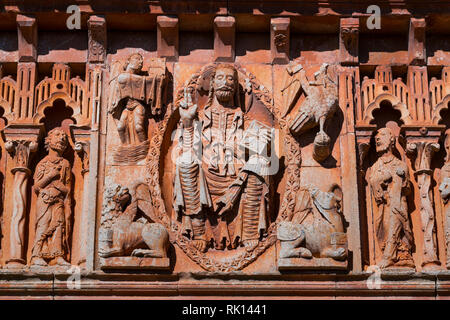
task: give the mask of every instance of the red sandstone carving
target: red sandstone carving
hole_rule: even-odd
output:
[[[280,241],[280,250],[278,266],[280,270],[286,269],[321,268],[340,268],[344,269],[348,266],[345,262],[347,255],[347,236],[345,232],[342,217],[341,205],[342,197],[340,186],[335,185],[331,187],[329,192],[324,192],[314,187],[307,189],[301,189],[296,196],[296,204],[292,218],[288,220],[280,222],[278,229],[278,238]]]
[[[148,187],[142,183],[137,183],[133,188],[133,196],[130,195],[128,188],[115,184],[108,187],[105,194],[100,232],[99,253],[100,257],[104,258],[102,264],[102,269],[115,268],[133,268],[141,266],[144,268],[169,268],[169,262],[167,255],[169,240],[169,234],[162,224],[156,223],[152,220],[152,206]],[[150,258],[162,258],[159,260],[155,260]],[[157,263],[147,263],[149,260]],[[134,264],[138,261],[137,265]]]
[[[372,195],[375,200],[377,212],[376,212],[374,225],[378,247],[382,254],[377,263],[381,268],[386,268],[391,266],[408,267],[414,268],[414,263],[412,259],[411,252],[413,241],[413,236],[411,228],[407,202],[406,198],[410,191],[409,171],[405,163],[404,163],[393,155],[393,150],[395,141],[395,137],[389,128],[382,128],[377,133],[375,137],[376,150],[379,154],[379,158],[370,169],[369,180]]]
[[[244,114],[239,102],[238,74],[234,67],[227,65],[218,65],[212,72],[210,90],[207,104],[199,115],[199,125],[194,127],[193,119],[196,115],[197,105],[193,105],[191,95],[187,92],[180,106],[181,128],[182,132],[180,142],[182,150],[176,162],[176,174],[174,182],[174,205],[182,220],[183,233],[192,239],[193,245],[200,251],[205,251],[212,240],[215,249],[235,248],[242,243],[250,252],[258,245],[260,237],[267,231],[267,196],[268,192],[267,175],[268,160],[263,157],[270,139],[270,127],[254,121],[244,130]],[[245,163],[242,145],[249,135],[260,139],[260,149],[249,141],[245,147],[255,153]],[[200,152],[203,152],[201,162],[194,157]],[[207,220],[216,230],[207,230]],[[197,131],[201,131],[201,140],[195,137]],[[229,224],[233,224],[234,232],[230,230]],[[201,150],[194,149],[201,144]],[[232,212],[238,210],[237,216]]]
[[[71,265],[66,260],[70,250],[69,238],[72,230],[71,220],[72,212],[71,204],[72,200],[71,169],[69,162],[61,156],[68,145],[68,139],[66,134],[61,128],[55,128],[48,133],[45,143],[49,153],[46,157],[39,162],[36,168],[34,176],[35,183],[34,189],[38,196],[36,207],[37,216],[36,221],[36,230],[35,239],[32,250],[32,258],[31,262],[32,266],[47,266],[47,262],[50,261],[50,265],[65,266]]]
[[[302,66],[298,64],[292,64],[286,69],[291,78],[287,78],[286,85],[282,88],[284,106],[286,114],[291,111],[298,99],[301,90],[306,94],[306,98],[302,103],[290,124],[290,129],[295,135],[299,135],[319,125],[319,130],[314,141],[314,158],[320,162],[326,159],[330,154],[330,137],[324,132],[326,123],[334,114],[337,109],[338,103],[338,92],[337,83],[329,77],[328,64],[323,64],[320,69],[314,76],[314,81],[309,81]]]
[[[10,235],[10,240],[9,256],[6,261],[8,268],[20,268],[25,266],[26,262],[24,258],[25,234],[26,210],[29,202],[28,197],[28,180],[31,174],[29,165],[32,155],[38,150],[38,140],[42,132],[42,126],[9,125],[2,132],[3,138],[5,142],[5,148],[10,154],[14,162],[10,172],[14,175],[14,180],[12,188],[13,203],[13,207],[9,231]]]
[[[130,163],[135,163],[145,157],[148,151],[149,144],[147,134],[147,114],[149,113],[153,116],[157,116],[161,114],[165,103],[165,94],[167,77],[164,60],[157,60],[153,62],[150,68],[148,76],[141,75],[143,64],[143,57],[137,53],[129,56],[127,61],[117,61],[112,65],[111,70],[109,110],[116,122],[121,144],[116,150],[115,159],[117,162]]]

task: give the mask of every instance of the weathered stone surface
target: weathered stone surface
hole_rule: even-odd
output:
[[[97,3],[87,0],[80,6],[81,29],[67,29],[64,1],[56,11],[47,0],[38,6],[11,0],[0,9],[0,295],[66,298],[84,296],[71,287],[77,281],[88,296],[194,297],[241,295],[343,298],[381,297],[388,295],[416,298],[444,298],[449,296],[450,244],[450,54],[448,40],[448,8],[437,8],[399,1],[389,7],[383,2],[375,1],[383,10],[381,31],[369,28],[365,4],[331,0],[327,3],[280,1],[140,1]]]

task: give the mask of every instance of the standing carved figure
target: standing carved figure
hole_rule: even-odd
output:
[[[192,244],[200,251],[206,251],[209,244],[213,243],[216,249],[235,248],[241,244],[250,252],[256,247],[267,228],[268,193],[269,189],[268,178],[269,161],[264,155],[270,143],[271,135],[270,127],[258,121],[247,121],[239,101],[238,73],[234,65],[220,64],[215,67],[211,79],[208,100],[204,108],[197,113],[197,105],[192,102],[192,88],[185,88],[184,99],[180,105],[180,126],[181,132],[178,143],[174,184],[174,209],[181,217],[183,234],[191,238]],[[246,162],[244,158],[245,149],[256,149]],[[258,138],[259,144],[248,143],[252,138]],[[198,121],[193,121],[198,117]]]
[[[153,116],[159,115],[161,113],[166,80],[165,65],[160,68],[160,72],[155,72],[149,75],[144,75],[142,71],[143,65],[143,58],[139,53],[135,53],[129,56],[125,64],[118,61],[112,64],[111,71],[109,113],[111,113],[116,121],[117,129],[122,146],[117,151],[117,155],[115,158],[118,162],[136,161],[146,156],[148,150],[147,123],[147,107]]]
[[[445,234],[446,244],[447,260],[446,264],[447,268],[450,268],[450,206],[448,202],[450,198],[450,131],[448,129],[446,133],[444,145],[446,152],[446,156],[445,163],[441,170],[440,185],[439,189],[443,200],[445,205]]]
[[[31,264],[37,266],[46,266],[49,259],[51,265],[67,266],[70,265],[65,258],[70,250],[69,241],[69,237],[71,230],[71,198],[72,194],[71,187],[71,167],[68,160],[61,157],[68,146],[68,138],[65,132],[60,128],[55,128],[49,132],[45,142],[46,147],[49,153],[37,165],[34,177],[35,184],[34,189],[38,196],[36,206],[36,228],[35,239],[32,251],[32,257]]]
[[[379,158],[370,169],[368,178],[372,194],[376,203],[377,211],[374,216],[375,234],[378,246],[382,253],[382,257],[381,262],[377,263],[380,268],[386,268],[390,266],[409,267],[414,268],[414,263],[412,259],[411,252],[413,242],[413,238],[408,211],[407,200],[407,196],[410,192],[409,172],[406,164],[397,158],[393,153],[395,137],[392,131],[388,128],[383,128],[378,130],[375,139],[376,148]]]
[[[300,107],[297,114],[290,124],[290,129],[294,134],[299,135],[319,125],[319,131],[316,136],[314,142],[314,151],[313,156],[318,161],[323,161],[330,155],[330,138],[325,131],[326,123],[335,113],[338,107],[338,89],[337,85],[330,77],[328,73],[328,64],[323,64],[320,69],[314,75],[314,81],[309,81],[306,76],[306,73],[301,64],[293,64],[286,69],[289,75],[287,83],[282,90],[283,100],[286,114],[294,107],[299,97],[301,90],[307,95]]]

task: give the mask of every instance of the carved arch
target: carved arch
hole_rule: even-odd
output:
[[[447,95],[442,99],[440,103],[437,104],[433,110],[433,114],[432,121],[433,124],[438,125],[439,123],[442,119],[441,112],[444,110],[449,109],[450,98],[450,94],[448,95]]]
[[[4,111],[3,117],[9,122],[14,121],[14,106],[16,98],[16,82],[10,77],[5,77],[0,80],[0,106]]]
[[[80,109],[72,99],[66,93],[62,92],[58,92],[51,95],[48,99],[41,102],[37,107],[35,115],[33,117],[33,123],[39,124],[45,116],[44,111],[48,108],[53,108],[55,100],[63,100],[66,106],[73,110],[73,116],[72,116],[75,120],[77,124],[81,125],[85,124],[83,120],[85,120],[81,114]]]
[[[393,109],[399,111],[401,114],[400,120],[405,124],[409,124],[413,121],[407,107],[399,98],[391,94],[387,93],[382,93],[375,98],[375,100],[368,105],[365,111],[365,115],[363,120],[365,124],[370,124],[372,120],[374,120],[373,112],[376,110],[379,110],[383,101],[388,101],[391,105]]]

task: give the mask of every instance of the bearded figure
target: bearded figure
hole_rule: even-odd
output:
[[[52,265],[65,266],[71,266],[65,259],[69,252],[69,235],[71,231],[71,172],[71,167],[68,160],[61,157],[68,146],[68,138],[65,132],[60,128],[55,128],[48,133],[45,143],[48,155],[41,160],[37,165],[34,177],[35,184],[34,189],[37,194],[36,213],[36,231],[34,244],[32,250],[32,257],[31,264],[35,266],[47,266],[48,262]]]
[[[376,148],[379,158],[370,169],[369,178],[369,184],[378,209],[375,216],[375,231],[377,243],[379,248],[382,252],[382,259],[377,263],[380,268],[386,268],[391,266],[406,267],[414,267],[414,263],[412,259],[411,252],[413,242],[413,238],[408,211],[407,200],[407,196],[410,192],[410,188],[409,173],[407,165],[396,157],[393,152],[395,137],[390,128],[383,128],[378,130],[375,139]]]
[[[264,155],[270,145],[271,137],[271,128],[266,124],[250,119],[241,106],[239,96],[238,72],[233,65],[218,64],[211,76],[208,99],[205,106],[197,113],[197,106],[192,100],[193,88],[186,88],[179,110],[180,114],[180,135],[178,141],[174,186],[174,209],[181,221],[183,234],[191,239],[194,246],[200,251],[204,251],[211,246],[218,250],[233,249],[242,245],[249,251],[255,248],[266,231],[268,223],[267,217],[269,184],[268,179],[269,160]],[[244,159],[246,150],[251,153],[248,160]]]

